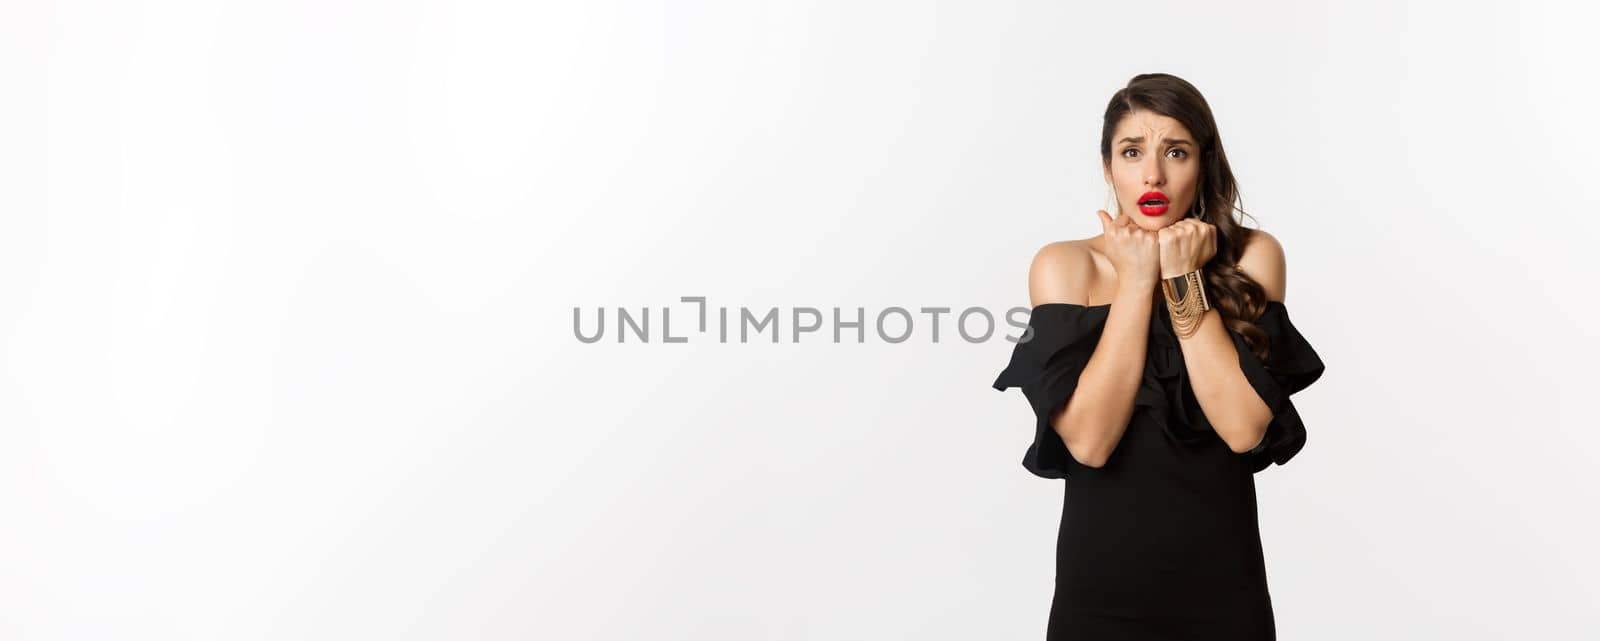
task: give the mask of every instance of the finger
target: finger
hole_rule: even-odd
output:
[[[1097,210],[1097,216],[1100,220],[1104,231],[1109,231],[1113,223],[1112,219],[1109,216],[1104,210]]]

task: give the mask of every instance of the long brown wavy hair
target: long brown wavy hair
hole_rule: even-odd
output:
[[[1263,287],[1236,267],[1246,241],[1252,231],[1235,219],[1234,212],[1245,215],[1235,179],[1227,160],[1217,126],[1208,103],[1194,86],[1179,77],[1161,72],[1135,76],[1112,96],[1105,110],[1100,148],[1104,165],[1109,169],[1112,158],[1112,137],[1119,121],[1135,110],[1143,110],[1173,118],[1184,125],[1195,138],[1200,151],[1200,184],[1196,207],[1203,207],[1201,220],[1216,227],[1217,253],[1203,267],[1208,301],[1219,311],[1227,327],[1240,334],[1258,357],[1265,361],[1269,355],[1267,334],[1253,323],[1266,311],[1267,297]]]

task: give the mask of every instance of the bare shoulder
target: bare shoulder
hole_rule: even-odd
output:
[[[1246,239],[1238,263],[1238,269],[1262,286],[1266,291],[1268,300],[1283,302],[1285,298],[1286,288],[1286,259],[1284,250],[1280,242],[1272,235],[1264,230],[1252,229]]]
[[[1050,303],[1088,304],[1096,278],[1096,262],[1090,247],[1083,240],[1062,240],[1043,245],[1034,255],[1029,272],[1029,288],[1031,304],[1035,306]]]

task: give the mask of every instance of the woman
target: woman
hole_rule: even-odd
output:
[[[1055,242],[1040,249],[1030,266],[1031,321],[994,388],[1020,387],[1037,417],[1034,441],[1022,462],[1034,475],[1067,481],[1056,554],[1055,591],[1048,622],[1047,639],[1275,639],[1275,628],[1258,527],[1254,474],[1273,463],[1284,464],[1304,446],[1306,429],[1288,397],[1321,377],[1324,363],[1294,327],[1285,308],[1285,257],[1275,237],[1235,221],[1236,186],[1208,104],[1190,83],[1168,74],[1142,74],[1113,96],[1104,114],[1100,152],[1116,215],[1098,212],[1104,233],[1093,238]]]

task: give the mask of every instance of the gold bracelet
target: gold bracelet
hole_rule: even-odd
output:
[[[1201,269],[1197,269],[1181,276],[1162,279],[1162,287],[1174,330],[1178,336],[1186,338],[1191,336],[1197,331],[1206,311],[1210,310],[1209,302],[1206,297]],[[1186,292],[1180,300],[1176,295],[1171,281],[1176,279],[1183,279]]]

